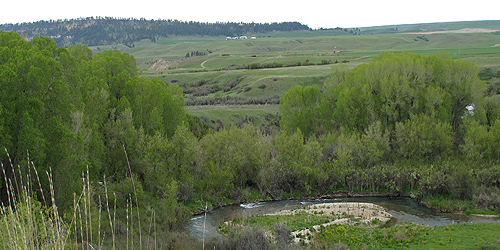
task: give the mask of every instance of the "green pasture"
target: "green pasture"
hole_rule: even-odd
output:
[[[209,82],[206,84],[216,84],[222,86],[228,85],[233,81],[241,79],[237,86],[232,90],[225,93],[222,90],[210,95],[226,95],[248,97],[257,97],[261,98],[277,96],[281,96],[291,87],[297,85],[305,86],[317,84],[322,85],[326,77],[331,74],[332,68],[338,65],[318,65],[316,66],[286,67],[277,68],[259,69],[229,70],[217,71],[210,71],[194,73],[179,73],[156,75],[152,72],[142,72],[149,76],[156,76],[168,83],[174,83],[180,86],[188,86],[193,85],[203,80]],[[238,92],[238,90],[243,90],[248,87],[251,87],[251,90]],[[260,88],[263,83],[266,88]]]
[[[475,21],[453,22],[429,23],[410,24],[396,25],[380,26],[368,27],[360,28],[363,34],[369,34],[394,33],[409,32],[418,32],[433,31],[452,30],[456,30],[464,28],[472,28],[495,29],[499,29],[500,25],[500,21],[496,20],[491,20],[487,21]]]
[[[229,67],[233,65],[247,65],[253,63],[268,63],[273,62],[287,64],[307,61],[314,63],[319,63],[323,60],[347,60],[351,61],[362,56],[378,54],[387,51],[395,52],[408,51],[424,54],[431,54],[437,51],[446,51],[455,58],[463,58],[468,59],[487,54],[497,56],[500,52],[500,46],[494,46],[500,43],[500,32],[493,33],[447,34],[429,34],[425,35],[404,33],[364,35],[344,35],[342,31],[298,31],[294,32],[278,32],[271,37],[261,37],[254,39],[225,41],[225,37],[170,37],[159,39],[155,44],[148,40],[144,40],[134,43],[134,47],[128,47],[124,45],[99,46],[100,51],[114,48],[126,53],[132,54],[137,60],[139,68],[146,69],[150,63],[160,59],[172,62],[173,67],[160,71],[178,71],[184,69],[202,69],[201,62],[208,60],[205,64],[206,69],[217,69]],[[192,51],[206,51],[208,55],[185,58],[185,54]],[[417,37],[424,37],[430,41],[425,41]],[[94,52],[98,52],[97,47],[92,47]],[[221,56],[227,53],[231,56]]]
[[[174,36],[158,39],[156,43],[146,40],[136,42],[133,46],[115,45],[91,47],[94,52],[110,49],[116,49],[134,56],[143,76],[150,77],[158,77],[166,83],[182,86],[192,86],[202,81],[209,85],[220,87],[218,92],[208,94],[207,98],[225,96],[248,98],[260,98],[281,97],[292,86],[322,85],[323,81],[341,61],[348,69],[370,60],[372,56],[385,52],[400,52],[407,51],[427,55],[444,51],[454,58],[472,61],[480,67],[488,67],[496,70],[500,69],[500,44],[500,32],[488,33],[465,33],[413,34],[407,32],[416,32],[468,28],[479,28],[500,29],[500,21],[486,21],[484,22],[467,22],[432,24],[399,25],[396,30],[393,26],[361,28],[363,35],[352,35],[342,30],[326,30],[283,32],[275,32],[263,34],[247,34],[248,40],[226,40],[226,36],[192,36],[186,37]],[[202,110],[188,110],[193,114],[201,116],[205,114],[232,124],[239,119],[227,114],[243,115],[245,111],[261,119],[268,113],[260,108],[250,109],[246,107],[236,111],[227,107],[216,106]],[[158,58],[166,61],[166,67],[154,70],[147,70]],[[262,66],[272,64],[283,66],[275,68],[241,69],[249,65],[258,65]],[[224,92],[221,87],[228,86],[232,81],[238,81],[237,86]],[[205,51],[206,55],[186,57],[186,53]],[[249,39],[253,35],[257,39]]]
[[[287,38],[285,37],[292,38],[307,38],[314,37],[335,36],[350,36],[351,34],[347,32],[342,30],[333,29],[331,30],[325,30],[303,31],[298,31],[280,32],[264,33],[257,36],[258,37],[270,37],[277,38],[275,37]]]

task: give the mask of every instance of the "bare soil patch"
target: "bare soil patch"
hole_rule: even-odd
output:
[[[337,216],[337,218],[331,222],[313,226],[307,229],[292,232],[292,236],[296,243],[300,243],[301,238],[306,244],[310,243],[307,237],[298,237],[298,235],[307,235],[316,233],[322,226],[325,227],[334,224],[346,224],[350,225],[359,224],[365,224],[369,225],[376,219],[383,223],[389,221],[392,217],[391,213],[386,212],[384,208],[378,205],[370,203],[348,202],[344,202],[342,203],[326,203],[310,205],[304,208],[292,210],[285,210],[270,214],[270,216],[277,215],[294,215],[304,213],[319,216]]]
[[[371,57],[371,55],[366,55],[368,56],[364,56],[353,59],[355,60],[360,60],[366,58]]]
[[[204,64],[208,61],[208,59],[204,61],[199,65],[203,68],[205,68]]]
[[[171,61],[167,61],[163,59],[159,59],[154,62],[148,67],[148,70],[163,70],[167,69],[175,64],[175,62]]]

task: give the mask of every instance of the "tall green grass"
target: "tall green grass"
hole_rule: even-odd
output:
[[[41,189],[40,178],[33,164],[28,160],[28,173],[22,173],[20,166],[14,168],[11,162],[11,167],[13,172],[18,171],[18,177],[13,181],[7,178],[5,165],[1,164],[7,194],[8,204],[2,204],[0,211],[1,222],[0,233],[0,244],[5,249],[64,249],[68,244],[69,237],[71,233],[70,228],[61,217],[55,203],[51,172],[45,173],[49,179],[50,187],[49,192],[52,198],[49,202],[43,200],[43,204],[35,198],[36,188],[30,183],[34,182],[31,171],[33,171],[36,178],[36,182],[43,196],[43,190]]]
[[[52,174],[50,170],[41,176],[32,162],[28,161],[27,167],[15,166],[10,162],[10,168],[14,173],[12,178],[8,178],[7,167],[1,163],[8,203],[1,206],[0,211],[0,246],[4,249],[64,249],[68,248],[97,249],[107,248],[116,249],[132,249],[137,248],[158,249],[156,234],[156,217],[155,212],[152,208],[149,215],[141,215],[138,204],[137,195],[134,184],[134,198],[130,194],[126,202],[126,228],[121,228],[117,220],[116,195],[108,193],[108,185],[105,177],[103,183],[97,183],[104,191],[104,197],[96,194],[96,188],[90,180],[89,170],[83,173],[81,178],[82,186],[81,192],[73,196],[73,208],[62,215],[58,209],[55,198]],[[145,241],[147,245],[143,246],[142,229],[140,222],[140,217],[149,216],[149,229]],[[41,178],[47,178],[49,185],[48,190],[42,186]],[[125,232],[127,239],[120,239],[117,229]],[[41,196],[41,201],[37,198]],[[44,197],[49,197],[48,201]],[[110,202],[113,198],[114,202]]]

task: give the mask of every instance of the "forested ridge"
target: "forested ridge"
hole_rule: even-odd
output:
[[[278,31],[310,30],[309,26],[296,22],[268,23],[240,23],[228,22],[208,23],[191,21],[167,20],[148,20],[144,19],[100,17],[85,18],[66,20],[59,20],[41,21],[30,23],[6,24],[0,25],[0,30],[7,31],[14,31],[29,38],[37,36],[46,36],[55,40],[58,46],[68,47],[72,45],[83,44],[90,46],[118,44],[123,44],[131,46],[135,42],[144,39],[149,39],[154,42],[159,38],[171,36],[187,36],[191,35],[204,36],[238,36],[248,34],[255,34]]]
[[[102,209],[102,228],[95,227],[85,234],[94,236],[114,232],[123,238],[128,237],[129,209],[138,209],[134,219],[143,222],[132,229],[153,233],[165,244],[178,244],[184,239],[173,232],[180,231],[191,214],[207,204],[212,207],[231,202],[249,201],[254,197],[280,199],[292,197],[317,197],[339,191],[386,194],[390,196],[406,195],[432,202],[447,201],[447,205],[432,203],[443,208],[458,211],[478,209],[500,210],[500,121],[500,101],[497,94],[487,95],[485,84],[478,77],[479,70],[473,63],[452,59],[445,54],[426,56],[410,53],[384,53],[349,71],[338,64],[321,89],[317,86],[292,87],[280,101],[280,130],[264,132],[252,125],[213,128],[202,120],[185,114],[182,89],[176,85],[168,86],[160,80],[139,77],[134,57],[116,50],[93,53],[85,46],[57,47],[56,42],[46,37],[35,37],[28,42],[16,32],[0,32],[0,156],[3,169],[0,185],[3,204],[10,203],[8,184],[23,181],[26,185],[39,186],[33,190],[38,200],[51,200],[50,186],[54,187],[53,197],[68,226],[73,217],[74,199],[82,193],[82,173],[88,173],[89,212],[95,220]],[[85,235],[73,232],[71,238],[83,243]],[[114,220],[103,204],[116,208]],[[45,173],[52,175],[52,182],[47,181]],[[33,165],[41,177],[34,177]]]

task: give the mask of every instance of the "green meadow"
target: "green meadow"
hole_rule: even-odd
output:
[[[246,97],[271,97],[277,95],[281,95],[294,85],[300,85],[304,86],[316,84],[322,84],[324,79],[331,73],[331,65],[323,65],[319,66],[288,67],[284,68],[273,68],[253,70],[249,69],[221,71],[211,71],[195,73],[183,73],[158,75],[159,78],[168,83],[174,82],[181,86],[186,86],[203,80],[223,85],[237,79],[241,79],[238,86],[243,87],[252,87],[252,91],[242,92],[239,95]],[[236,95],[237,90],[233,90],[225,93],[215,93],[212,95]],[[262,84],[266,84],[266,89],[261,89],[257,88]]]
[[[134,56],[143,76],[158,77],[167,84],[174,84],[184,87],[201,87],[204,92],[185,93],[188,105],[197,105],[197,100],[226,97],[235,97],[245,100],[257,98],[261,104],[270,104],[266,100],[270,98],[275,102],[292,86],[322,85],[324,80],[331,74],[333,68],[341,64],[348,69],[370,60],[372,56],[385,52],[399,53],[405,51],[428,55],[444,51],[453,58],[472,61],[481,68],[492,68],[494,72],[500,70],[500,32],[484,33],[452,33],[418,34],[408,32],[420,32],[424,30],[440,30],[470,28],[481,28],[498,29],[498,22],[494,21],[432,24],[422,24],[361,28],[361,35],[353,35],[342,30],[328,30],[277,32],[262,34],[247,34],[248,40],[228,40],[222,36],[213,37],[203,36],[179,37],[175,36],[159,39],[156,43],[146,40],[136,42],[133,46],[115,45],[92,47],[94,53],[109,49],[116,49]],[[258,121],[262,121],[264,116],[269,113],[269,109],[256,106],[252,109],[248,101],[240,104],[247,106],[240,108],[229,108],[219,105],[205,105],[194,108],[186,108],[189,113],[200,117],[204,115],[210,118],[234,124],[236,109],[241,116],[246,111]],[[199,52],[204,55],[185,57],[193,52]],[[237,86],[227,87],[236,82]],[[271,109],[278,111],[277,106]],[[258,69],[247,69],[253,67]]]
[[[393,227],[369,229],[353,226],[333,225],[321,230],[316,236],[315,240],[318,246],[333,246],[343,247],[346,249],[391,249],[397,248],[414,249],[498,249],[500,246],[500,238],[498,234],[500,227],[499,223],[462,223],[445,226],[436,226],[432,227],[408,223],[399,223]]]

